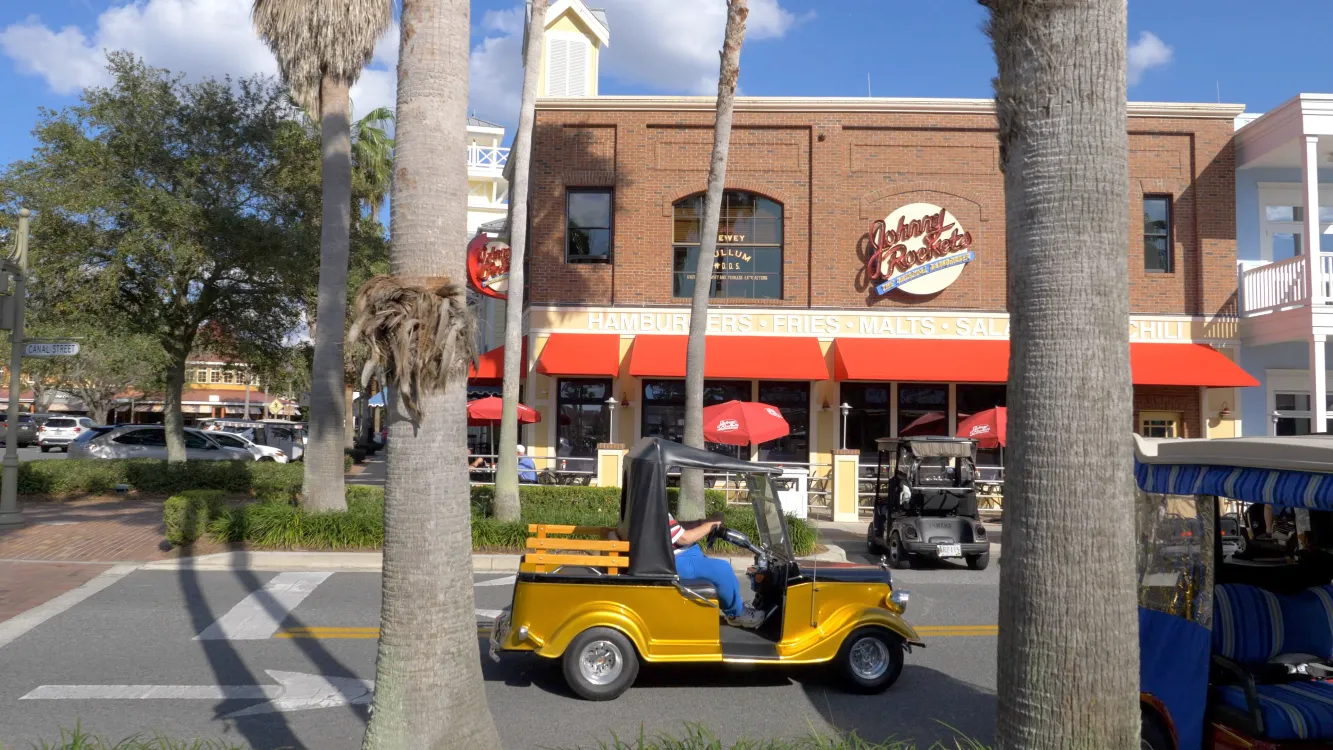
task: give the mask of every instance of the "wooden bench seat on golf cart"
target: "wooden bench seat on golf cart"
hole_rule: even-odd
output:
[[[616,530],[610,527],[596,527],[550,524],[529,524],[529,536],[524,544],[528,551],[520,561],[520,572],[552,573],[566,567],[591,568],[597,574],[616,575],[629,565],[629,542],[611,538]]]

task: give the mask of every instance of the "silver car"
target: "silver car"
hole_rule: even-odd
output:
[[[165,460],[167,456],[165,427],[159,425],[122,425],[86,441],[76,441],[70,444],[69,453],[70,458],[125,459],[152,459]],[[247,450],[223,446],[212,440],[202,431],[185,428],[186,460],[219,460],[252,461],[256,458]]]

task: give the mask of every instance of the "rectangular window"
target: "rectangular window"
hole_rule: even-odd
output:
[[[235,372],[231,370],[228,370],[223,373],[223,382],[226,384],[234,384],[236,381]]]
[[[684,435],[685,403],[685,384],[683,380],[643,380],[643,409],[641,437],[657,437],[683,443]],[[717,380],[706,380],[704,386],[703,403],[705,407],[733,400],[751,401],[751,381]],[[749,446],[740,447],[711,443],[705,443],[708,450],[749,459]]]
[[[613,191],[608,188],[593,189],[568,189],[566,207],[566,261],[570,263],[601,262],[610,262],[613,236]]]
[[[787,436],[765,443],[762,447],[762,460],[805,462],[809,460],[809,444],[808,435],[810,414],[809,410],[810,382],[759,381],[758,402],[778,407],[791,429]]]
[[[898,388],[898,435],[905,437],[930,436],[948,436],[948,386],[940,384],[900,384]]]
[[[609,440],[610,415],[606,400],[610,394],[611,379],[559,379],[558,384],[557,412],[558,417],[556,458],[562,459],[557,466],[560,470],[596,473],[597,444]]]
[[[846,429],[844,444],[846,448],[859,450],[863,456],[874,456],[876,452],[875,440],[892,436],[891,416],[890,387],[889,383],[852,383],[846,382],[841,385],[840,395],[842,402],[851,407],[845,419]]]
[[[1144,270],[1151,273],[1171,273],[1173,269],[1171,223],[1171,196],[1163,195],[1145,195],[1143,201],[1144,229]]]
[[[781,299],[783,294],[783,208],[781,204],[758,195],[740,191],[725,191],[721,205],[709,297],[747,299]],[[704,196],[700,194],[674,204],[673,239],[672,296],[678,298],[693,297],[697,273],[701,238]]]

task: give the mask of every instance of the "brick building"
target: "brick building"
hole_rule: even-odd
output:
[[[737,100],[718,241],[706,363],[707,401],[755,400],[781,407],[793,429],[790,437],[765,445],[764,459],[827,465],[838,446],[872,451],[875,438],[906,434],[951,434],[967,415],[1005,403],[1008,356],[1004,195],[992,101],[959,99],[741,98]],[[600,441],[631,444],[641,436],[682,437],[685,346],[714,116],[712,97],[601,96],[585,91],[539,97],[534,137],[530,200],[524,401],[544,417],[523,434],[538,456],[591,457]],[[1135,429],[1150,435],[1221,436],[1236,434],[1237,388],[1255,383],[1237,364],[1234,122],[1242,107],[1217,104],[1129,103],[1131,240],[1124,255],[1130,282]],[[607,42],[565,2],[548,14],[547,26],[583,35],[589,50]],[[505,352],[493,349],[484,359],[477,378],[498,377]],[[568,63],[548,55],[547,68]]]

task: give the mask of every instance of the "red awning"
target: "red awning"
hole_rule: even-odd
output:
[[[1008,340],[868,338],[840,338],[835,341],[834,371],[836,380],[999,383],[1006,382],[1009,353]]]
[[[469,383],[498,383],[502,381],[504,376],[504,346],[500,346],[481,355],[477,364],[469,369]],[[526,368],[520,366],[520,379],[526,379]],[[523,347],[524,358],[526,361],[526,338]]]
[[[732,379],[824,380],[828,378],[828,370],[817,338],[734,336],[707,336],[705,340],[705,377]],[[629,375],[636,377],[681,378],[685,377],[687,336],[653,335],[640,335],[635,338],[630,354]]]
[[[555,333],[550,335],[539,357],[536,367],[537,372],[550,376],[597,376],[614,377],[618,375],[620,362],[620,336],[615,334],[589,334]]]
[[[1008,340],[857,338],[836,340],[834,362],[835,380],[923,382],[1004,383],[1008,378],[1009,344]],[[1146,386],[1235,387],[1258,386],[1258,381],[1213,347],[1201,344],[1130,343],[1130,355],[1133,384]]]
[[[1226,356],[1209,346],[1201,344],[1130,343],[1130,357],[1134,385],[1164,385],[1218,387],[1240,387],[1259,386],[1258,381]]]

